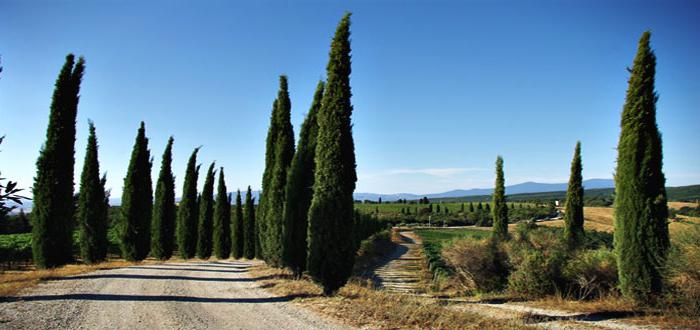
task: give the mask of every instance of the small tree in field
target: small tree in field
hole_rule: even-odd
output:
[[[569,249],[574,249],[580,246],[583,240],[584,234],[584,230],[583,197],[584,191],[582,183],[582,179],[581,146],[580,142],[577,142],[574,155],[571,166],[571,172],[567,190],[565,221],[565,228],[564,233]]]
[[[503,159],[498,155],[496,163],[496,181],[493,199],[493,226],[494,236],[496,239],[503,240],[508,238],[508,211],[506,206],[505,193],[505,183],[503,171]],[[487,208],[490,206],[487,203]]]

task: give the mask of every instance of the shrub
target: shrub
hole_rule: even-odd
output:
[[[515,238],[509,245],[509,254],[514,270],[508,279],[508,290],[515,295],[530,298],[535,298],[554,293],[566,286],[562,271],[567,259],[566,247],[559,234],[555,231],[547,230],[541,230],[531,223],[522,223],[517,226]]]
[[[454,271],[460,284],[465,290],[483,292],[498,291],[503,289],[507,281],[509,269],[508,257],[503,248],[496,240],[490,239],[479,240],[471,238],[463,238],[454,241],[443,249],[442,254],[446,262]]]
[[[667,279],[668,290],[666,295],[667,305],[684,315],[695,316],[700,316],[700,226],[694,225],[675,236],[668,260],[667,269],[668,274]]]
[[[605,296],[616,291],[616,287],[618,283],[618,278],[616,256],[612,250],[603,248],[596,250],[587,250],[581,251],[571,257],[564,267],[563,274],[566,280],[567,292],[571,295],[579,299],[591,299]]]

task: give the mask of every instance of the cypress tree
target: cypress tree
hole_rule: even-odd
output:
[[[490,212],[491,211],[491,207],[489,203],[486,203],[485,206],[485,210],[486,212]]]
[[[321,105],[324,87],[324,83],[320,81],[317,86],[310,110],[301,128],[299,143],[288,174],[284,215],[284,239],[285,247],[284,264],[293,270],[295,278],[300,278],[302,273],[306,269],[308,218],[308,211],[313,195],[313,186],[314,180],[316,139],[318,131],[317,113]]]
[[[503,159],[498,155],[496,162],[496,180],[493,198],[493,230],[495,238],[501,240],[508,238],[508,211],[505,205],[506,201],[505,196],[505,192],[503,168]],[[487,203],[487,210],[489,206]]]
[[[290,119],[291,115],[291,103],[289,98],[287,78],[283,74],[280,78],[280,88],[276,103],[277,109],[276,114],[277,138],[273,146],[274,150],[274,165],[269,177],[268,189],[265,193],[264,224],[265,232],[261,237],[261,244],[263,257],[268,264],[275,267],[282,266],[282,260],[284,245],[283,239],[285,190],[288,172],[294,153],[294,135]]]
[[[474,206],[472,202],[470,202],[469,205],[469,211],[470,213],[474,212]]]
[[[272,110],[270,118],[270,123],[266,140],[265,166],[262,181],[262,190],[259,195],[259,199],[256,225],[255,254],[259,259],[263,259],[263,253],[261,243],[267,231],[267,227],[265,223],[266,195],[269,190],[271,179],[270,180],[275,164],[275,146],[279,129],[277,121],[278,113],[279,112],[277,104],[279,100],[275,99],[273,102]]]
[[[350,82],[351,65],[350,54],[350,13],[346,13],[339,23],[331,47],[327,69],[327,81],[321,107],[318,114],[319,130],[317,140],[315,163],[316,167],[313,199],[309,210],[308,251],[307,269],[313,280],[322,285],[324,294],[328,295],[334,293],[347,282],[353,268],[355,251],[353,240],[353,194],[357,178],[351,118],[352,112]]]
[[[584,235],[584,225],[583,203],[584,191],[582,183],[582,166],[580,153],[581,151],[581,143],[577,142],[573,159],[571,165],[571,172],[567,190],[565,221],[565,227],[564,234],[569,248],[573,249],[579,246],[582,242]]]
[[[84,262],[89,263],[96,263],[106,259],[107,247],[107,221],[105,209],[105,191],[99,174],[98,147],[94,124],[89,121],[89,134],[84,163],[81,177],[79,198],[78,217],[81,256]]]
[[[127,174],[124,180],[124,186],[121,209],[122,214],[120,236],[122,255],[127,261],[140,261],[147,257],[150,247],[150,230],[153,198],[151,172],[152,162],[148,145],[148,139],[145,135],[145,123],[141,122],[135,141]]]
[[[172,153],[173,137],[170,137],[168,141],[162,157],[161,167],[156,187],[155,198],[153,210],[151,233],[151,255],[158,260],[167,260],[172,256],[174,248],[175,218],[176,218],[175,199],[175,191],[174,176],[172,172]]]
[[[195,148],[188,161],[183,186],[183,191],[180,202],[178,206],[177,217],[177,241],[180,258],[189,259],[194,257],[197,244],[198,203],[197,198],[197,182],[200,166],[196,164],[196,158],[199,148]]]
[[[33,223],[32,236],[32,250],[34,263],[40,268],[56,267],[67,263],[73,259],[72,250],[72,237],[74,210],[73,198],[76,128],[75,126],[80,87],[85,65],[82,56],[76,63],[73,54],[68,54],[56,81],[50,108],[49,121],[46,134],[46,139],[36,163],[37,170],[33,188],[34,204],[32,214]]]
[[[207,172],[202,192],[200,196],[199,207],[198,239],[197,242],[197,257],[201,259],[207,259],[211,256],[212,250],[213,213],[213,189],[215,173],[214,166],[216,164],[212,163]]]
[[[231,228],[232,240],[232,250],[231,254],[234,258],[239,259],[244,256],[245,234],[243,208],[240,190],[237,190],[236,201],[235,215],[233,224]]]
[[[213,238],[213,243],[214,255],[219,259],[227,259],[231,253],[231,212],[230,197],[226,188],[224,171],[223,167],[220,166],[215,207],[214,211]]]
[[[257,227],[255,225],[255,207],[250,186],[249,185],[246,194],[245,208],[244,227],[244,256],[248,259],[252,259],[256,257],[256,239],[258,236],[255,231]]]
[[[658,98],[654,87],[656,58],[650,46],[650,34],[647,30],[641,37],[629,80],[629,85],[622,114],[615,181],[615,230],[614,241],[617,254],[621,290],[624,295],[640,303],[654,301],[662,291],[662,268],[665,262],[670,243],[667,220],[668,212],[665,185],[665,177],[662,171],[662,139],[656,123],[656,102]]]

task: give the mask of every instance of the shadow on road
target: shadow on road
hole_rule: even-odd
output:
[[[602,312],[586,313],[572,315],[558,316],[538,314],[538,313],[526,313],[523,318],[526,323],[536,323],[556,321],[564,321],[568,320],[575,321],[586,321],[595,322],[619,319],[637,316],[642,316],[646,313],[641,312],[623,311],[600,311]]]
[[[83,275],[64,277],[47,278],[47,280],[60,281],[94,279],[126,279],[149,280],[173,280],[196,281],[221,282],[251,282],[259,280],[258,278],[224,278],[204,277],[182,276],[160,275],[125,274],[92,274],[88,275]]]
[[[132,266],[126,268],[130,269],[134,269],[155,270],[160,270],[183,271],[187,271],[206,272],[229,273],[243,273],[248,271],[244,269],[227,270],[213,269],[193,268],[171,267],[162,267],[140,266]]]
[[[251,298],[215,298],[201,297],[181,296],[159,295],[133,295],[111,294],[87,294],[44,295],[16,297],[8,297],[0,298],[0,301],[6,302],[25,301],[47,301],[70,300],[101,301],[133,301],[156,302],[183,302],[206,303],[266,303],[287,302],[299,298],[307,298],[319,296],[320,295],[302,294],[290,295],[279,297]]]

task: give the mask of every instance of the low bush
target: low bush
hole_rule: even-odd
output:
[[[22,262],[28,262],[32,260],[31,233],[27,233],[25,234],[18,234],[0,235],[0,260],[8,268],[12,267],[13,263]]]
[[[700,225],[693,225],[677,235],[672,242],[672,248],[668,260],[668,267],[666,305],[674,309],[681,314],[696,317],[700,317]]]
[[[583,250],[576,253],[570,257],[564,268],[563,273],[566,282],[568,295],[578,299],[592,299],[606,296],[617,292],[618,276],[616,256],[612,250],[604,248],[596,250]]]
[[[508,290],[516,296],[528,298],[537,298],[560,291],[565,287],[565,279],[562,272],[567,260],[567,251],[566,246],[558,233],[550,230],[538,230],[537,226],[531,223],[520,223],[517,228],[514,238],[508,246],[509,257],[514,270],[508,279]]]
[[[462,238],[454,241],[443,249],[442,254],[446,262],[455,273],[459,283],[465,291],[472,292],[485,292],[502,290],[507,282],[509,270],[508,258],[503,248],[496,240],[490,239],[484,239],[478,240],[470,238]]]

